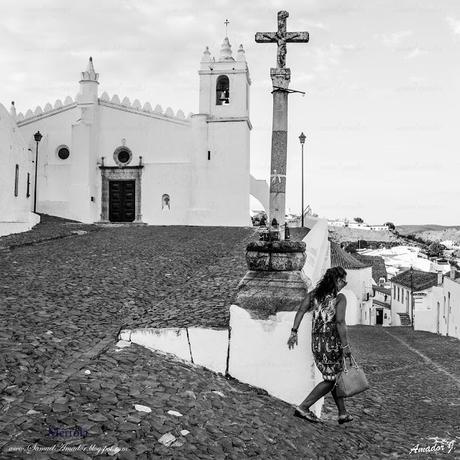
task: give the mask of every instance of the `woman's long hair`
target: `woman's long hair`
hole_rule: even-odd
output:
[[[309,310],[313,309],[315,304],[314,302],[315,298],[319,304],[329,295],[336,296],[338,292],[338,280],[345,277],[348,273],[341,267],[333,267],[328,269],[324,275],[318,283],[315,289],[311,293]]]

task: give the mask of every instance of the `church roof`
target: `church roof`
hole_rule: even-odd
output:
[[[331,241],[331,267],[339,266],[345,269],[362,269],[367,268],[371,266],[371,264],[361,262],[341,248],[339,244]]]

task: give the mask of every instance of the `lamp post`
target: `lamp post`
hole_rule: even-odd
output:
[[[410,274],[411,292],[411,321],[412,329],[414,329],[414,306],[413,287],[413,268],[411,265],[410,270]]]
[[[42,138],[42,134],[38,131],[34,134],[34,138],[36,142],[36,148],[35,167],[35,171],[34,192],[34,207],[33,212],[36,213],[37,192],[37,181],[38,161],[38,145]]]
[[[301,177],[301,185],[302,183],[301,190],[301,226],[303,229],[304,225],[304,146],[306,137],[304,133],[302,132],[299,137],[300,142],[301,146],[301,172],[302,176]]]

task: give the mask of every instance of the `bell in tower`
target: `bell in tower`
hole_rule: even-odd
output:
[[[224,105],[229,104],[229,96],[230,98],[229,90],[229,78],[225,75],[221,75],[217,78],[216,87],[216,105]]]

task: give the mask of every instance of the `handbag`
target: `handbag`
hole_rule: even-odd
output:
[[[369,384],[363,370],[358,365],[354,357],[351,354],[350,359],[350,365],[348,368],[344,357],[343,364],[343,371],[338,376],[336,382],[336,392],[338,397],[350,397],[369,389]]]

